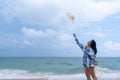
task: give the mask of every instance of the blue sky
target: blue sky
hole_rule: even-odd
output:
[[[72,36],[73,33],[76,33],[80,42],[84,44],[86,44],[88,40],[93,39],[97,42],[97,47],[98,51],[97,56],[102,57],[120,57],[120,37],[119,33],[120,27],[120,1],[118,0],[65,0],[12,0],[0,0],[0,57],[53,57],[82,57],[82,52],[76,44]],[[66,14],[66,13],[70,12],[74,15],[75,19],[74,18],[74,23],[72,23]]]

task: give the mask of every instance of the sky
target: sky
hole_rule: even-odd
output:
[[[93,39],[96,41],[97,45],[98,52],[97,55],[99,57],[120,57],[120,36],[119,32],[120,28],[120,0],[0,0],[0,57],[82,57],[82,52],[78,46],[76,44],[72,35],[74,32],[77,36],[77,37],[82,44],[86,45],[87,41]],[[70,12],[75,17],[74,22],[71,21],[66,14],[66,13]]]

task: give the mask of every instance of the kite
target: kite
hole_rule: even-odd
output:
[[[73,23],[75,18],[74,15],[69,12],[67,13],[66,13],[69,19],[70,19]]]

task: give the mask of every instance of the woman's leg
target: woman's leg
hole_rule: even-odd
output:
[[[92,75],[93,80],[97,80],[96,73],[95,75],[94,67],[90,67],[89,70],[91,77]]]
[[[89,68],[85,67],[84,66],[84,71],[86,75],[87,79],[87,80],[91,80],[89,70]]]

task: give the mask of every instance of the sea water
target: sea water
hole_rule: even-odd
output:
[[[23,78],[36,78],[45,77],[49,79],[50,80],[81,80],[86,79],[84,72],[84,71],[82,63],[82,58],[76,57],[1,57],[0,60],[0,79],[6,79]],[[100,80],[120,80],[120,66],[119,61],[120,63],[120,58],[118,57],[109,57],[111,58],[104,57],[100,57],[102,58],[97,58],[98,62],[98,64],[95,68],[96,74],[99,79]]]

